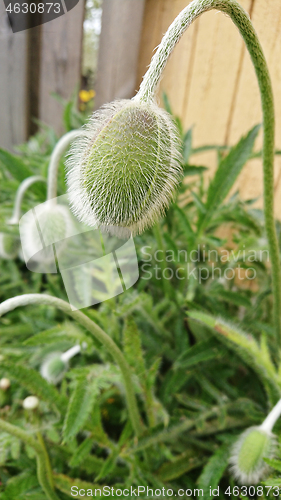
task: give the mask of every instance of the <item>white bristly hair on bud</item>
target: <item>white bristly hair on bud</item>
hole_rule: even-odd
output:
[[[10,388],[11,384],[10,380],[7,378],[2,378],[0,381],[0,389],[4,391],[8,390]]]
[[[271,468],[264,462],[263,458],[273,458],[276,450],[276,436],[272,432],[273,427],[281,413],[281,399],[275,406],[261,425],[251,427],[242,433],[232,448],[229,462],[231,466],[231,471],[236,480],[241,484],[256,484],[261,480],[265,478]]]
[[[39,401],[37,397],[35,396],[28,396],[28,397],[24,399],[22,405],[24,409],[29,410],[34,410],[38,407],[39,403]]]
[[[143,102],[136,100],[120,100],[106,105],[94,114],[84,128],[84,134],[74,141],[70,150],[66,164],[69,199],[73,211],[79,220],[93,227],[99,226],[121,237],[127,237],[129,233],[138,234],[155,222],[165,211],[174,196],[175,190],[182,176],[181,159],[181,149],[179,133],[170,115],[153,102]]]

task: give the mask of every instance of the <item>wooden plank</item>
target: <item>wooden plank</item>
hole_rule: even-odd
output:
[[[100,107],[103,103],[112,101],[117,98],[130,98],[135,94],[137,83],[137,67],[143,16],[144,10],[144,0],[103,0],[102,27],[98,63],[96,90],[96,108]]]
[[[136,84],[137,90],[147,69],[155,49],[159,43],[161,39],[161,33],[162,11],[162,4],[157,0],[146,0],[144,9],[142,30],[140,40],[140,47],[138,63],[137,68],[137,77]]]
[[[169,60],[159,87],[159,95],[160,97],[163,91],[167,93],[174,113],[182,119],[183,114],[183,110],[189,94],[190,86],[190,78],[194,61],[194,54],[196,45],[197,31],[198,24],[194,23],[186,32],[175,49]],[[184,0],[178,0],[173,4],[174,8],[170,9],[170,3],[166,1],[166,19],[162,26],[162,33],[164,34],[173,20],[190,1],[188,3]],[[171,88],[176,88],[176,92],[170,92]]]
[[[190,90],[186,108],[182,110],[182,117],[185,127],[194,126],[194,147],[206,144],[224,144],[233,96],[235,92],[236,76],[238,71],[243,50],[243,42],[236,28],[228,17],[220,12],[211,11],[200,17],[195,23],[199,23],[199,27],[194,58],[194,64],[191,79]],[[192,159],[195,164],[205,164],[210,167],[205,179],[212,177],[217,164],[216,152],[207,152]],[[249,0],[245,0],[240,2],[245,9],[249,10],[251,4]]]
[[[280,28],[281,18],[281,3],[277,0],[267,1],[269,0],[255,0],[253,8],[252,20],[262,45],[269,67],[270,74],[272,79],[275,102],[276,118],[276,146],[281,150],[281,79],[280,58],[281,36]],[[254,124],[261,122],[262,116],[259,92],[256,77],[248,54],[246,53],[242,70],[240,84],[237,90],[237,97],[231,125],[230,142],[233,143]],[[263,190],[262,175],[262,165],[260,160],[254,160],[249,163],[242,173],[234,188],[235,189],[239,188],[242,198],[255,197],[260,196],[258,206],[262,206],[262,194]],[[280,176],[281,168],[281,161],[280,157],[276,157],[275,164],[275,179],[276,183],[275,192],[275,210],[276,216],[281,217],[281,180]],[[262,134],[259,135],[258,147],[262,147]]]
[[[23,142],[26,138],[26,123],[27,125],[25,96],[26,84],[26,55],[27,39],[26,32],[13,33],[9,25],[3,2],[1,0],[0,5],[0,45],[1,43],[0,57],[0,146],[11,150],[13,145]]]
[[[35,134],[38,129],[38,124],[34,119],[39,119],[39,104],[40,100],[39,91],[40,74],[41,64],[41,45],[42,25],[37,26],[27,30],[27,40],[26,69],[27,73],[26,94],[27,131],[27,135],[28,137]]]
[[[80,0],[76,6],[64,15],[47,23],[42,26],[42,49],[40,79],[40,87],[39,118],[44,122],[53,127],[58,134],[63,133],[62,118],[62,108],[50,93],[55,93],[68,100],[79,87],[80,79],[82,44],[84,10],[85,4],[84,0]]]

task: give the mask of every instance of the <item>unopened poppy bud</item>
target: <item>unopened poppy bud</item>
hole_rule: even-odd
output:
[[[25,398],[22,404],[24,409],[29,410],[34,410],[38,407],[39,403],[39,401],[37,397],[35,396],[27,396],[29,397]]]
[[[2,378],[0,381],[0,389],[4,391],[8,390],[10,387],[11,383],[9,379],[7,378]]]
[[[242,484],[255,484],[265,477],[269,470],[268,465],[264,462],[263,458],[273,458],[276,448],[276,436],[272,434],[272,430],[281,413],[281,398],[270,412],[261,425],[257,427],[251,427],[244,432],[233,446],[230,461],[231,467],[234,477]]]
[[[54,384],[58,384],[62,379],[64,375],[68,368],[68,364],[69,360],[81,351],[80,345],[76,345],[71,348],[67,351],[63,353],[55,352],[49,355],[43,362],[40,370],[42,377],[50,383]]]
[[[104,227],[111,226],[120,237],[129,233],[137,234],[153,224],[165,211],[174,195],[175,189],[181,179],[182,171],[180,164],[180,141],[178,131],[170,115],[152,102],[143,102],[136,100],[122,100],[110,103],[94,114],[84,129],[84,135],[79,137],[72,145],[67,163],[68,192],[73,211],[80,221],[94,227]]]
[[[48,260],[45,254],[41,252],[42,246],[47,247],[54,243],[56,244],[56,254],[58,255],[65,247],[66,243],[65,239],[70,235],[72,222],[71,215],[67,207],[50,201],[36,207],[35,212],[36,216],[34,219],[33,215],[25,220],[21,225],[20,229],[22,246],[25,254],[32,257],[34,261]],[[50,258],[53,259],[53,254],[50,254]]]
[[[51,355],[47,356],[42,365],[40,369],[40,374],[41,372],[42,377],[50,383],[55,385],[59,383],[63,378],[64,374],[68,367],[68,364],[64,361],[61,358],[62,353],[52,353]]]
[[[9,233],[2,233],[4,232],[0,233],[0,256],[1,258],[10,260],[15,258],[17,255],[20,248],[20,241],[19,237]]]
[[[275,447],[275,437],[272,433],[262,429],[261,427],[252,427],[243,432],[233,447],[230,460],[231,470],[234,476],[240,484],[256,484],[267,475],[269,469],[268,465],[264,462],[263,458],[272,458]]]

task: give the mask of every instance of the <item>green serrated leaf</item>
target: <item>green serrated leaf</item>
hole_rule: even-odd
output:
[[[206,209],[204,204],[201,200],[200,198],[195,192],[191,191],[192,196],[194,200],[194,202],[197,208],[199,213],[204,214],[206,213]]]
[[[266,458],[262,459],[271,467],[275,470],[281,473],[281,460],[272,459]],[[280,482],[281,484],[281,479]]]
[[[203,166],[199,165],[194,165],[186,164],[188,165],[184,165],[183,170],[184,168],[184,176],[187,176],[200,175],[206,171],[207,169],[208,171],[208,167]]]
[[[171,462],[165,463],[160,468],[157,473],[157,477],[161,480],[166,482],[167,481],[171,481],[202,465],[203,460],[197,457],[194,457],[194,454],[189,450]]]
[[[5,494],[9,500],[17,500],[18,498],[22,498],[22,495],[27,493],[33,489],[38,486],[38,480],[36,476],[30,471],[26,471],[10,479],[7,483]]]
[[[126,359],[128,363],[137,375],[141,378],[143,378],[145,374],[145,366],[141,343],[141,338],[140,333],[136,324],[134,320],[131,316],[127,316],[125,320],[123,334],[123,338],[124,352]]]
[[[212,499],[214,495],[210,495],[210,490],[216,489],[228,464],[230,444],[231,443],[227,442],[216,451],[209,460],[207,464],[204,466],[203,470],[198,479],[198,485],[199,489],[203,489],[204,494],[204,498],[208,496],[208,498]]]
[[[174,205],[174,210],[177,212],[179,221],[179,226],[181,230],[184,234],[186,238],[188,246],[189,249],[193,248],[195,239],[195,235],[193,231],[190,223],[185,213],[178,205]]]
[[[96,442],[98,442],[100,446],[101,445],[111,448],[112,448],[112,444],[103,428],[102,423],[101,412],[100,408],[98,404],[96,404],[93,409],[91,425],[92,434]]]
[[[213,295],[214,294],[220,297],[228,302],[238,306],[242,306],[248,308],[250,308],[252,304],[251,303],[250,299],[249,299],[244,295],[241,294],[241,292],[234,292],[230,290],[219,289],[211,291]]]
[[[100,391],[98,384],[94,382],[90,383],[87,379],[86,375],[81,376],[76,381],[76,385],[70,399],[63,425],[63,440],[66,442],[74,438],[77,433],[82,429],[92,410],[97,397]]]
[[[213,317],[197,311],[189,311],[189,317],[209,327],[215,337],[236,353],[245,363],[253,369],[263,384],[270,400],[274,405],[281,395],[280,381],[274,365],[272,361],[267,354],[263,352],[261,347],[255,339],[249,334],[243,332],[233,325],[228,324],[222,320]]]
[[[91,436],[90,436],[84,440],[79,446],[72,457],[69,463],[70,467],[76,467],[80,465],[81,463],[87,456],[90,452],[92,448],[94,441],[93,437]]]
[[[64,412],[66,405],[66,400],[62,397],[54,386],[50,384],[35,370],[29,367],[18,365],[8,361],[2,361],[0,367],[1,372],[5,373],[16,380],[18,383],[24,387],[34,395],[35,395],[40,399],[47,402],[52,405],[56,406],[56,407],[60,412]]]
[[[99,474],[95,479],[95,481],[99,481],[106,478],[113,470],[115,466],[116,460],[119,452],[117,449],[115,452],[111,453],[107,459],[106,459],[102,468]]]
[[[183,159],[184,163],[188,163],[190,155],[191,155],[192,147],[192,126],[185,134],[183,138]]]
[[[210,340],[200,342],[188,349],[180,355],[175,364],[175,369],[181,368],[185,369],[195,365],[201,362],[210,360],[221,356],[225,353],[217,348],[217,343],[212,339],[208,339]]]
[[[200,227],[208,221],[217,207],[222,203],[228,194],[238,176],[246,162],[250,157],[254,144],[256,138],[261,126],[257,125],[250,130],[248,134],[239,141],[237,145],[232,148],[226,157],[223,158],[209,187],[207,195],[206,210],[206,214],[202,216],[199,223]]]
[[[63,493],[72,498],[75,496],[75,498],[84,500],[86,495],[83,493],[81,497],[78,493],[80,490],[84,490],[84,492],[91,491],[98,489],[102,491],[103,486],[95,484],[89,483],[78,478],[71,478],[63,474],[54,474],[54,483],[56,488]],[[72,490],[71,488],[75,488]]]

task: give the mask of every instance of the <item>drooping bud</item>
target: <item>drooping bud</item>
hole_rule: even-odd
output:
[[[28,212],[22,219],[20,226],[21,243],[26,262],[31,257],[34,262],[48,261],[53,259],[53,253],[47,251],[54,242],[56,245],[56,254],[58,255],[65,247],[67,238],[71,232],[71,215],[67,207],[53,202],[50,200],[38,206],[34,209],[35,217],[32,211]]]
[[[50,383],[57,385],[62,379],[64,375],[68,368],[68,361],[82,350],[80,345],[75,345],[64,353],[54,352],[49,355],[43,362],[40,370],[42,377]],[[87,346],[87,344],[83,343],[82,347]]]
[[[59,383],[63,378],[64,374],[68,367],[68,364],[64,361],[61,358],[62,353],[57,352],[51,354],[46,358],[41,366],[40,371],[42,377],[50,383],[55,385]]]
[[[263,458],[272,458],[275,450],[275,436],[270,431],[263,429],[261,425],[260,427],[251,427],[241,434],[238,440],[232,448],[231,457],[229,461],[231,465],[231,470],[237,481],[241,484],[257,484],[260,480],[265,478],[269,470],[268,465],[264,462]]]
[[[0,256],[1,258],[10,260],[14,259],[17,255],[20,248],[20,241],[19,237],[13,234],[9,233],[5,233],[1,232],[0,235]]]
[[[34,410],[38,407],[39,403],[39,401],[37,397],[35,396],[27,396],[29,397],[25,398],[22,404],[24,409],[29,410]]]
[[[110,103],[94,114],[84,129],[85,133],[74,142],[70,151],[67,166],[68,191],[73,212],[79,220],[89,225],[102,227],[113,226],[116,234],[121,237],[129,232],[136,235],[153,224],[165,211],[174,195],[175,189],[181,178],[182,172],[180,164],[180,142],[179,135],[170,115],[155,104],[136,100],[122,100]]]

